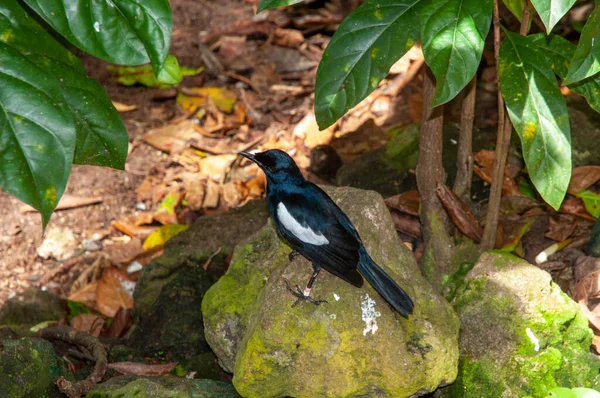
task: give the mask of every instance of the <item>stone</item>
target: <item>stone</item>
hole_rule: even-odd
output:
[[[46,259],[53,258],[59,261],[63,261],[73,256],[78,245],[77,241],[72,231],[68,229],[55,227],[50,227],[44,235],[44,239],[42,243],[36,250],[39,257]]]
[[[227,383],[211,380],[199,380],[182,378],[170,376],[160,377],[119,376],[97,385],[85,396],[89,398],[149,397],[198,398],[235,398],[239,397],[232,385]]]
[[[206,274],[214,281],[220,277],[225,271],[227,258],[231,253],[235,245],[240,241],[256,232],[266,223],[268,216],[268,209],[265,200],[250,201],[244,206],[222,215],[211,215],[198,218],[190,228],[167,242],[165,246],[163,255],[154,260],[143,269],[134,293],[134,323],[138,323],[141,318],[146,317],[159,296],[164,285],[175,279],[180,269],[193,265],[203,267],[207,260],[211,258]]]
[[[459,322],[450,305],[438,295],[421,275],[413,255],[398,239],[389,213],[381,196],[373,191],[328,187],[327,191],[353,222],[372,258],[403,287],[415,302],[415,311],[405,320],[389,306],[367,282],[359,289],[325,271],[320,274],[312,291],[313,297],[329,301],[318,306],[304,302],[292,308],[295,298],[286,291],[283,278],[302,286],[307,282],[312,270],[309,262],[299,256],[291,262],[287,259],[291,249],[280,240],[272,224],[268,223],[262,230],[237,246],[228,272],[207,292],[202,303],[206,338],[223,368],[234,373],[233,384],[243,397],[277,397],[358,396],[403,397],[424,395],[453,381],[457,373]]]
[[[50,343],[44,340],[35,338],[24,338],[17,340],[3,340],[0,355],[0,397],[60,397],[61,395],[54,383],[60,375],[72,380],[72,378],[64,367],[62,359],[56,355]]]
[[[33,288],[8,300],[0,310],[0,325],[26,325],[33,326],[46,321],[58,321],[64,318],[67,313],[65,302],[58,296],[52,293]]]
[[[572,159],[573,167],[588,165],[596,165],[600,164],[600,116],[597,112],[590,108],[586,101],[583,97],[575,96],[568,96],[567,101],[571,131]]]
[[[459,377],[455,384],[440,391],[442,397],[546,397],[549,390],[558,387],[588,387],[596,389],[600,388],[600,362],[590,351],[592,332],[585,317],[579,310],[577,304],[561,291],[560,287],[553,283],[548,273],[510,254],[498,252],[489,252],[483,254],[466,277],[463,286],[457,293],[453,303],[461,322]]]
[[[170,373],[180,377],[184,377],[196,379],[209,379],[227,382],[231,382],[231,375],[223,371],[219,364],[215,354],[209,351],[186,359],[176,365]]]

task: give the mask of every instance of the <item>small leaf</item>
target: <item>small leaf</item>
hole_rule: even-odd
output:
[[[165,82],[159,81],[150,65],[134,66],[116,66],[110,65],[106,67],[110,74],[111,79],[125,86],[131,86],[136,84],[140,84],[152,88],[169,88],[177,86],[181,79],[180,78],[172,84]],[[179,67],[180,76],[193,76],[203,72],[203,67],[195,69],[185,67]],[[167,60],[171,59],[169,54]]]
[[[568,73],[563,83],[567,85],[577,82],[592,76],[600,72],[600,8],[597,4],[595,9],[589,17],[584,27],[576,50],[569,67]]]
[[[483,50],[485,39],[489,31],[492,18],[493,6],[493,0],[450,0],[442,2],[435,0],[429,0],[423,7],[420,14],[424,57],[426,62],[436,77],[436,91],[431,107],[438,106],[451,100],[471,81],[479,66]]]
[[[97,303],[98,309],[104,316],[113,317],[117,312],[121,308],[129,309],[133,307],[133,300],[132,296],[135,283],[128,278],[121,272],[114,268],[110,268],[104,272],[102,278],[98,281],[97,290]]]
[[[160,83],[175,85],[182,81],[182,71],[181,71],[178,63],[177,58],[172,55],[167,55],[167,56],[157,76],[157,81]]]
[[[579,192],[576,196],[582,199],[584,203],[585,207],[589,214],[596,218],[600,217],[600,194],[587,190]]]
[[[417,8],[424,0],[368,0],[344,19],[328,44],[318,68],[315,87],[315,114],[320,130],[328,127],[370,94],[387,74],[392,65],[410,49],[421,38]]]
[[[259,13],[264,10],[269,9],[288,6],[302,2],[304,0],[261,0],[258,7],[257,12],[258,13]]]
[[[70,0],[24,0],[24,2],[55,30],[75,46],[95,56],[116,64],[127,65],[137,65],[151,62],[154,70],[159,71],[166,57],[170,42],[172,26],[172,15],[168,0],[133,0],[87,1],[74,2]]]
[[[442,183],[438,183],[436,190],[437,195],[453,223],[462,234],[477,242],[481,241],[481,239],[483,232],[476,217],[472,213],[467,205],[460,200],[449,187]]]
[[[176,101],[183,109],[189,112],[193,112],[196,111],[203,116],[207,98],[210,97],[218,109],[226,113],[232,113],[238,97],[234,91],[216,87],[205,87],[199,88],[197,87],[187,88],[187,92],[194,95],[187,95],[180,92],[177,96]]]
[[[503,0],[503,2],[509,10],[519,21],[520,22],[522,18],[525,6],[525,0]]]
[[[160,227],[149,235],[144,242],[143,246],[145,251],[152,251],[161,249],[167,241],[182,232],[188,229],[190,227],[188,225],[176,224],[171,224],[169,225],[164,225]]]
[[[540,17],[546,28],[547,32],[549,35],[553,28],[559,21],[570,9],[572,7],[576,0],[530,0]]]
[[[530,177],[534,185],[546,202],[557,210],[565,195],[570,179],[571,169],[570,128],[565,100],[558,88],[554,74],[545,57],[531,39],[505,30],[505,39],[500,48],[499,80],[511,121],[521,139],[523,153]]]

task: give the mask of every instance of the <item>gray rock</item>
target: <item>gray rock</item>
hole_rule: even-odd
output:
[[[71,378],[64,366],[62,361],[54,352],[51,344],[47,341],[35,338],[23,338],[19,340],[3,340],[0,355],[0,397],[57,397],[61,395],[53,382],[60,376]]]
[[[326,272],[321,272],[313,290],[314,297],[329,300],[320,306],[304,303],[292,308],[295,298],[285,290],[284,278],[303,286],[311,273],[310,262],[298,257],[291,264],[288,259],[290,248],[283,244],[270,223],[258,233],[237,246],[229,270],[206,294],[202,304],[206,338],[224,368],[234,372],[233,384],[244,397],[279,397],[358,396],[403,397],[423,395],[453,381],[457,372],[458,342],[458,321],[453,310],[422,277],[412,254],[398,239],[390,216],[380,195],[374,192],[345,188],[327,188],[328,192],[353,221],[371,255],[411,296],[416,304],[414,312],[407,321],[394,311],[367,282],[360,290]]]
[[[592,109],[589,106],[583,97],[573,96],[568,96],[567,100],[571,130],[572,160],[574,167],[586,165],[595,165],[600,164],[600,115]]]
[[[97,251],[102,249],[102,242],[97,240],[89,239],[83,239],[82,242],[82,248],[87,251]]]
[[[32,326],[47,321],[56,321],[60,320],[66,316],[66,306],[64,301],[57,295],[37,289],[30,289],[21,294],[16,296],[8,300],[0,310],[0,325],[27,325]]]
[[[235,398],[239,397],[232,385],[214,380],[198,380],[173,377],[151,377],[129,376],[122,376],[113,378],[106,382],[97,385],[85,396],[88,398],[110,398],[133,397],[143,398],[152,397],[203,398]]]
[[[549,274],[512,255],[496,252],[484,253],[465,279],[466,283],[456,297],[453,304],[460,317],[461,325],[459,378],[453,385],[440,391],[443,397],[545,397],[549,390],[558,386],[569,387],[590,387],[596,389],[600,388],[600,362],[590,351],[592,332],[584,315],[578,310],[578,306],[553,283]]]

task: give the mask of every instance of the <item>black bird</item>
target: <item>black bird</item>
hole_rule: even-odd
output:
[[[304,292],[288,289],[298,297],[319,304],[323,301],[309,298],[310,291],[321,267],[357,287],[363,286],[363,275],[384,299],[405,318],[413,311],[413,302],[404,290],[381,268],[369,256],[354,226],[346,215],[322,189],[306,180],[292,158],[286,153],[280,150],[268,150],[257,154],[241,152],[241,155],[255,162],[265,172],[267,179],[267,200],[272,217],[280,233],[293,249],[312,262],[314,271]]]

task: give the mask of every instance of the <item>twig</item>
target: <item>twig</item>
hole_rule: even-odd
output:
[[[477,78],[475,75],[466,89],[466,94],[462,102],[461,115],[461,121],[459,137],[459,143],[457,157],[457,174],[453,189],[454,193],[466,203],[470,203],[470,194],[473,171],[472,140],[472,134],[475,109],[476,87]]]
[[[40,337],[49,340],[60,340],[73,345],[82,346],[86,347],[92,354],[96,361],[94,368],[92,372],[87,379],[72,383],[61,376],[54,382],[60,390],[70,398],[78,398],[88,393],[96,383],[100,382],[106,371],[108,361],[106,349],[98,339],[86,333],[81,332],[68,326],[58,326],[44,329],[40,331]]]
[[[221,252],[222,248],[223,247],[219,247],[213,254],[212,253],[208,259],[207,259],[202,268],[206,271],[214,257],[218,255]]]

